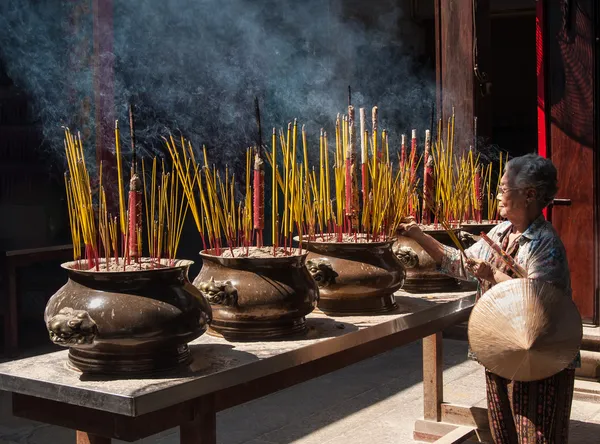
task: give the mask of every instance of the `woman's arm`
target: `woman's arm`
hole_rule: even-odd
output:
[[[419,229],[411,229],[407,230],[406,235],[414,240],[433,258],[437,265],[441,265],[443,259],[446,253],[443,245],[431,236],[423,232]]]
[[[463,256],[458,249],[447,246],[439,242],[431,236],[422,232],[419,226],[413,221],[400,225],[400,231],[402,235],[409,237],[414,240],[430,255],[437,265],[439,272],[449,275],[461,280],[474,281],[474,277],[467,268]],[[481,241],[466,250],[467,257],[476,257],[481,248]]]
[[[488,247],[483,240],[480,240],[472,246],[465,250],[466,262],[464,256],[460,253],[458,249],[450,247],[440,243],[432,237],[422,232],[419,226],[413,221],[400,225],[400,230],[403,235],[411,238],[420,244],[423,249],[431,256],[436,263],[440,272],[462,280],[475,281],[477,278],[487,280],[493,283],[497,283],[511,278],[509,276],[491,267],[489,263],[485,262],[481,259]],[[506,227],[498,225],[487,234],[493,237],[498,230]]]

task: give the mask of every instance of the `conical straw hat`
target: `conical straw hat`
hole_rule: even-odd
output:
[[[496,285],[483,295],[474,307],[469,321],[468,332],[470,346],[477,359],[491,372],[510,380],[523,381],[532,381],[547,378],[563,370],[573,361],[581,345],[583,331],[581,317],[571,298],[564,292],[549,284],[540,281],[527,279],[512,279]]]

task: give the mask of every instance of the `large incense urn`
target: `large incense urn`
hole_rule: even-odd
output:
[[[307,264],[308,269],[319,286],[320,298],[318,306],[321,311],[328,314],[354,315],[383,313],[395,310],[397,306],[394,293],[402,287],[405,277],[405,271],[403,265],[392,252],[393,241],[373,242],[326,242],[317,240],[302,244],[309,252]]]
[[[394,253],[403,264],[406,269],[406,280],[402,289],[411,293],[433,293],[454,292],[464,290],[460,283],[457,279],[439,272],[436,264],[432,257],[414,240],[405,236],[399,236],[393,247]],[[444,230],[424,229],[423,232],[431,236],[439,242],[445,245],[453,245],[449,235]]]
[[[280,248],[277,255],[273,255],[272,248],[249,247],[248,252],[244,253],[245,248],[233,250],[233,257],[226,252],[217,256],[212,249],[200,252],[203,262],[202,270],[193,282],[211,304],[213,313],[213,321],[210,327],[209,334],[221,336],[229,340],[268,340],[303,333],[306,329],[305,316],[313,311],[319,298],[319,290],[305,266],[307,253],[300,254],[297,250],[285,252]]]
[[[159,266],[148,261],[138,267],[134,262],[125,271],[86,269],[80,269],[80,262],[69,262],[62,265],[68,274],[68,282],[48,301],[44,317],[51,340],[56,344],[69,348],[69,365],[85,373],[95,373],[124,376],[162,371],[189,364],[191,356],[187,343],[204,334],[211,319],[211,307],[201,293],[188,281],[188,270],[193,261],[179,260],[174,262],[163,260]]]

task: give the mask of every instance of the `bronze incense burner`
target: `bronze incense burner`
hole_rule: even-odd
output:
[[[61,266],[68,271],[68,282],[48,301],[44,317],[52,342],[69,348],[69,365],[85,373],[95,373],[115,375],[141,374],[166,370],[190,363],[191,356],[187,343],[204,334],[211,319],[211,307],[203,296],[188,280],[187,273],[192,261],[178,260],[170,267],[165,259],[163,266],[159,268],[129,271],[99,271],[78,269],[79,262],[68,262]]]
[[[313,311],[319,298],[319,289],[305,266],[308,253],[283,256],[259,257],[228,257],[213,254],[212,249],[200,252],[203,262],[201,271],[194,281],[194,285],[199,289],[212,306],[213,318],[209,331],[210,334],[221,336],[229,340],[254,340],[273,339],[303,332],[306,328],[305,316]]]
[[[459,281],[453,277],[444,274],[438,271],[436,263],[430,255],[415,241],[408,237],[403,236],[399,236],[393,247],[394,254],[402,262],[406,269],[406,280],[402,289],[411,293],[434,293],[459,291],[463,290]],[[443,230],[423,230],[423,232],[431,236],[442,244],[451,246],[453,245],[449,235]]]
[[[406,275],[403,265],[392,252],[393,241],[371,242],[330,242],[312,241],[302,245],[309,251],[307,266],[319,286],[320,298],[318,306],[320,310],[328,314],[372,314],[388,312],[397,309],[394,293],[402,287]]]

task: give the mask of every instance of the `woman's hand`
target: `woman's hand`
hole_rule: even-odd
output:
[[[473,258],[469,258],[467,261],[467,266],[474,276],[480,279],[494,283],[495,281],[495,275],[494,277],[495,269],[488,262],[478,259]]]
[[[416,222],[414,217],[410,216],[402,219],[402,223],[398,226],[398,230],[399,234],[404,235],[402,236],[412,237],[422,232],[419,226]]]

